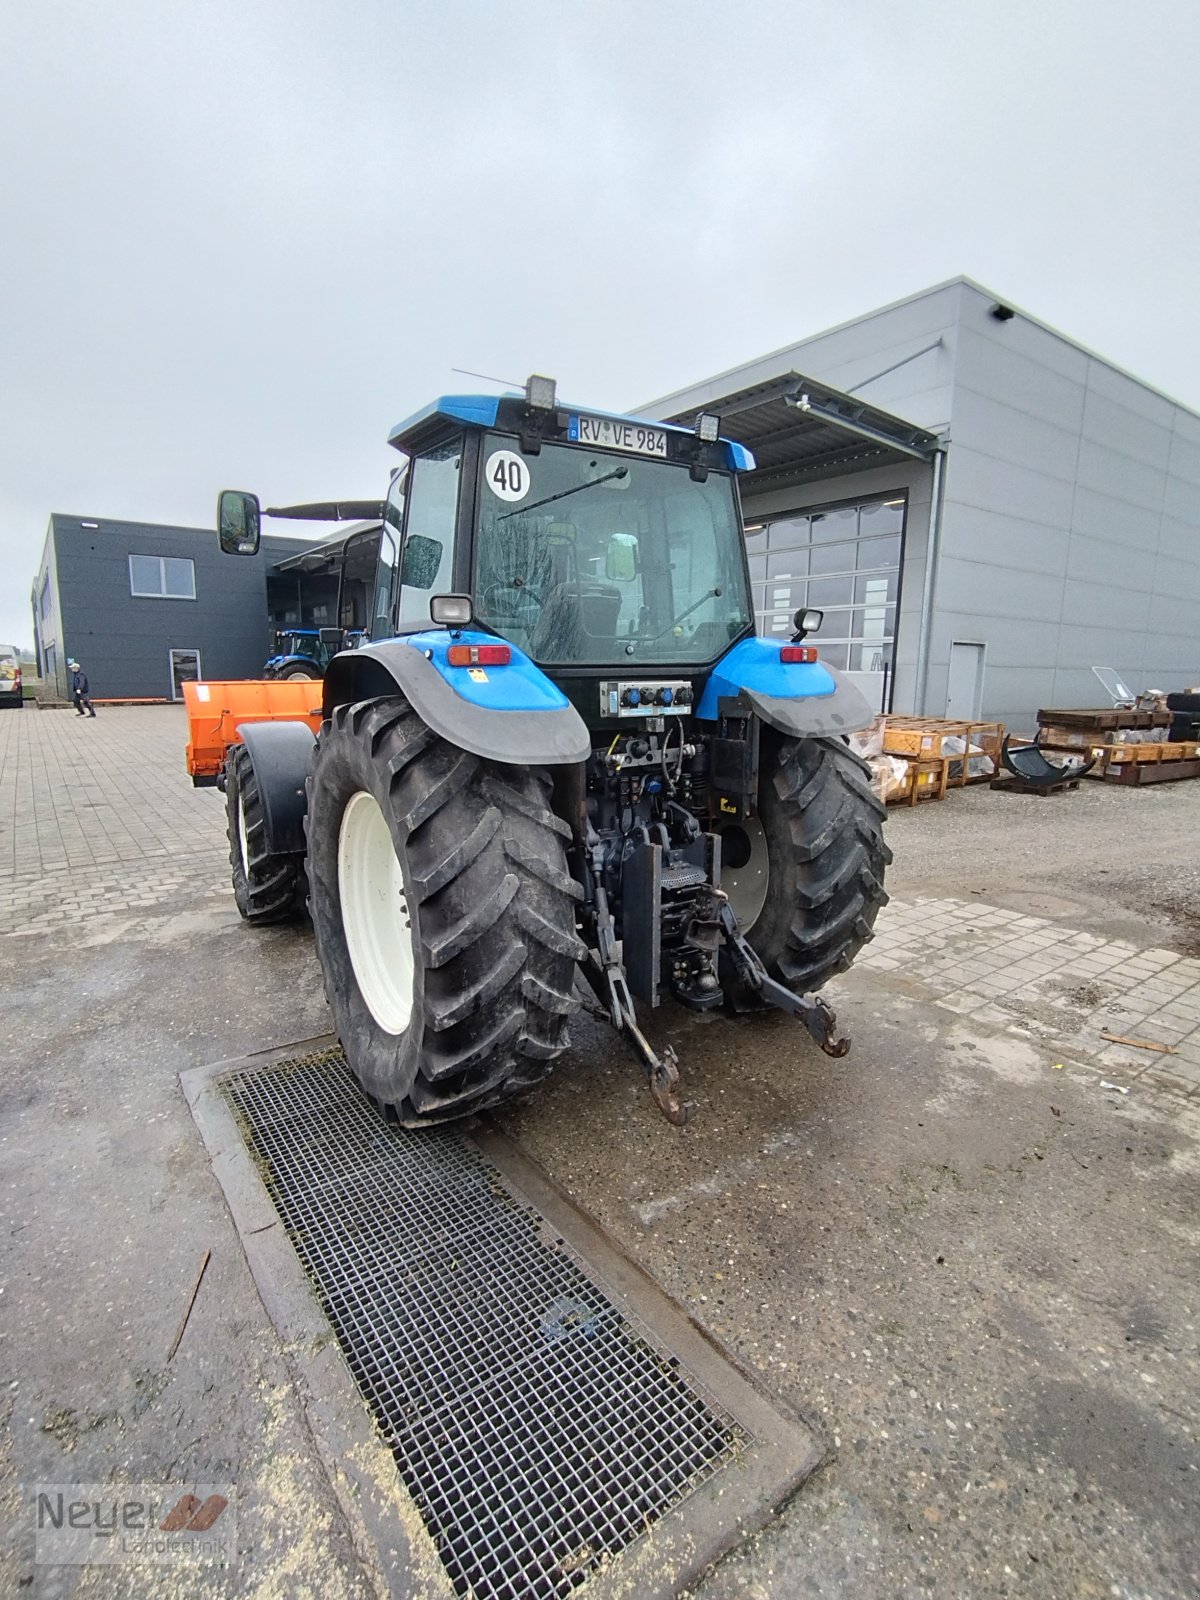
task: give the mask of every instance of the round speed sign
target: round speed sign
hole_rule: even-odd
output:
[[[508,502],[519,502],[525,498],[531,485],[528,463],[517,453],[507,450],[494,451],[487,459],[484,474],[487,485],[498,498]]]

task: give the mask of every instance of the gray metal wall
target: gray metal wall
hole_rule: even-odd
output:
[[[259,677],[269,644],[265,576],[267,561],[280,559],[290,546],[275,545],[270,556],[238,557],[222,556],[213,531],[56,514],[51,520],[57,602],[58,658],[64,665],[68,654],[78,659],[87,672],[94,696],[121,698],[169,698],[172,692],[168,651],[173,647],[199,650],[203,676],[213,679]],[[196,599],[137,598],[130,593],[129,554],[187,557],[194,562]],[[84,520],[98,522],[96,529],[82,526]]]
[[[956,281],[882,309],[656,401],[644,410],[655,416],[668,415],[793,370],[840,388],[933,432],[942,432],[949,424],[963,284]],[[913,711],[916,704],[921,610],[932,504],[932,471],[924,462],[910,461],[901,466],[872,469],[758,494],[752,475],[742,481],[746,520],[871,496],[905,492],[908,496],[902,585],[895,650],[893,704],[897,712]]]
[[[902,466],[885,467],[761,494],[747,493],[742,504],[747,523],[788,511],[798,511],[844,501],[877,496],[889,498],[901,492],[908,497],[894,661],[893,708],[898,712],[909,712],[913,703],[920,615],[920,599],[924,586],[924,566],[931,508],[932,471],[924,462],[912,461]],[[819,635],[812,641],[820,646]]]
[[[659,400],[646,411],[663,416],[795,369],[948,437],[924,699],[917,671],[926,554],[931,525],[931,473],[923,465],[853,474],[757,497],[751,477],[743,484],[748,518],[904,488],[909,492],[903,588],[897,634],[895,710],[946,714],[951,650],[955,641],[984,645],[982,714],[1024,730],[1040,706],[1105,703],[1091,666],[1112,666],[1136,690],[1200,684],[1200,417],[1022,313],[1002,322],[989,315],[997,297],[966,279],[957,279]]]
[[[794,370],[848,392],[930,431],[939,432],[949,422],[954,364],[954,348],[963,284],[957,280],[879,310],[658,399],[640,410],[649,416],[667,416]]]
[[[971,284],[961,285],[941,549],[936,581],[927,709],[936,714],[944,709],[950,648],[955,639],[985,642],[984,714],[1026,729],[1039,706],[1105,703],[1091,666],[1113,666],[1133,688],[1182,688],[1200,678],[1200,418],[1022,314],[1001,322],[989,315],[995,297]]]
[[[48,531],[34,586],[35,632],[39,658],[38,663],[39,675],[54,680],[60,693],[65,692],[65,659],[60,648],[61,626],[55,572],[55,551],[53,518]]]

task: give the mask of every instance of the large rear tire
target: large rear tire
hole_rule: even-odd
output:
[[[781,739],[764,728],[761,751],[758,818],[746,823],[729,823],[722,833],[722,883],[748,940],[771,974],[797,992],[811,994],[837,973],[845,971],[871,935],[876,916],[888,899],[883,887],[884,870],[893,857],[881,834],[886,810],[870,790],[867,766],[839,738]]]
[[[307,820],[311,915],[327,996],[350,1068],[369,1097],[404,1126],[419,1126],[478,1111],[538,1082],[568,1044],[567,1019],[577,1006],[573,991],[576,963],[585,952],[575,930],[575,903],[581,892],[567,870],[566,847],[571,831],[549,808],[550,780],[544,772],[489,762],[460,750],[435,734],[404,699],[391,698],[338,707],[321,731],[309,786]]]
[[[300,919],[305,913],[307,889],[303,853],[272,854],[268,849],[262,803],[249,752],[243,743],[232,746],[226,765],[227,830],[235,901],[243,920],[255,926]]]

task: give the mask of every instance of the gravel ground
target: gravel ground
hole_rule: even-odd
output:
[[[1200,955],[1200,780],[1131,788],[1085,779],[1079,790],[1048,798],[1001,795],[980,784],[949,795],[946,801],[891,809],[887,835],[896,858],[887,883],[892,894],[978,895],[993,903],[1060,920],[1087,931],[1166,945],[1188,955]]]

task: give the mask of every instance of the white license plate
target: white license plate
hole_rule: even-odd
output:
[[[601,449],[612,449],[661,457],[667,457],[667,433],[660,428],[606,418],[570,415],[567,435],[571,441]]]

